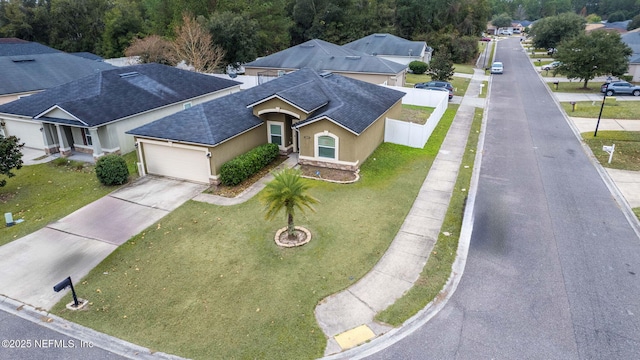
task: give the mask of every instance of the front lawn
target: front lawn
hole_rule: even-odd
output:
[[[584,140],[589,146],[597,159],[603,167],[626,170],[640,171],[640,132],[622,131],[598,131],[597,137],[594,137],[592,132],[581,134]],[[615,143],[615,149],[611,164],[608,163],[609,154],[601,149],[604,146],[610,146]]]
[[[586,90],[584,87],[584,82],[580,81],[574,81],[570,82],[562,81],[558,81],[558,85],[556,90],[556,85],[552,82],[547,82],[547,84],[553,92],[571,93],[592,94],[596,94],[603,95],[600,91],[600,83],[596,82],[588,82]],[[548,77],[553,77],[553,69],[548,72]],[[546,76],[547,71],[542,71],[543,76]]]
[[[617,101],[613,104],[605,101],[605,106],[602,113],[602,118],[609,119],[619,119],[640,120],[640,101]],[[560,103],[567,115],[573,117],[598,118],[601,106],[601,101],[593,102],[585,101],[587,102],[577,102],[575,111],[572,111],[572,105],[567,102]]]
[[[314,318],[314,308],[320,300],[353,284],[373,267],[385,252],[405,218],[451,123],[458,106],[451,104],[424,150],[383,143],[361,167],[361,180],[355,184],[343,185],[315,181],[311,194],[320,200],[316,213],[298,214],[296,223],[311,230],[313,238],[309,244],[295,249],[278,249],[273,240],[275,231],[286,224],[284,216],[276,221],[264,221],[263,205],[255,198],[241,205],[226,207],[190,201],[145,231],[122,245],[76,286],[77,293],[91,301],[90,310],[81,312],[69,312],[64,307],[71,297],[66,297],[54,307],[53,312],[72,321],[153,349],[192,358],[208,359],[213,358],[308,359],[322,356],[327,340]]]

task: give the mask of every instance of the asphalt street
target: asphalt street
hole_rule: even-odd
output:
[[[531,65],[516,38],[499,41],[495,60],[504,62],[505,74],[493,76],[489,101],[483,158],[475,207],[475,220],[465,272],[456,292],[443,310],[422,327],[386,349],[374,355],[369,359],[636,359],[640,353],[640,273],[640,240],[569,126],[564,116]]]

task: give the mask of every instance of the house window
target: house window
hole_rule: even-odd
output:
[[[317,136],[317,157],[336,159],[336,138],[328,135]]]
[[[188,103],[183,104],[183,108],[184,110],[188,109],[192,107],[192,103],[190,102],[186,102]]]
[[[88,129],[81,129],[82,134],[83,138],[84,145],[87,145],[92,146],[92,140],[90,132]]]
[[[281,123],[277,123],[273,122],[275,123],[269,123],[269,135],[270,143],[276,144],[280,146],[283,146],[283,127]]]

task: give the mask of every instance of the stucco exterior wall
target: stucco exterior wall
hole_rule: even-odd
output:
[[[210,159],[212,174],[216,179],[219,175],[221,166],[226,162],[258,146],[268,142],[267,136],[266,123],[259,126],[219,145],[209,149],[212,155]]]
[[[337,72],[333,72],[341,75],[351,78],[374,84],[384,84],[392,86],[404,86],[405,76],[405,71],[402,71],[397,74],[393,75],[377,74],[355,73],[347,72]]]
[[[628,73],[633,76],[632,82],[640,82],[640,64],[638,63],[632,63],[634,64],[630,64],[628,69]]]
[[[253,112],[254,116],[260,117],[259,113],[267,111],[270,113],[274,112],[278,113],[287,114],[300,118],[301,120],[305,120],[308,116],[305,112],[298,108],[287,103],[282,100],[277,98],[274,98],[269,100],[262,103],[258,104],[253,107]]]

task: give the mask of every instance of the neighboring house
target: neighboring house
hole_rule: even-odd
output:
[[[205,103],[126,132],[134,136],[137,143],[140,175],[153,174],[178,178],[205,183],[218,183],[221,165],[261,144],[270,143],[278,144],[282,152],[298,152],[299,163],[332,168],[356,170],[384,140],[385,122],[386,117],[399,118],[402,98],[405,94],[401,92],[336,74],[319,74],[313,70],[305,68],[282,76],[276,79],[240,92]]]
[[[394,86],[403,86],[406,72],[406,65],[395,62],[327,42],[322,40],[315,39],[253,61],[244,65],[246,75],[262,77],[276,77],[292,71],[304,68],[311,68],[319,73],[330,72],[375,84],[384,84]]]
[[[126,131],[190,107],[240,90],[240,83],[203,74],[191,72],[157,64],[144,64],[103,71],[0,106],[0,129],[7,136],[15,135],[28,147],[42,150],[47,154],[60,152],[62,156],[68,156],[74,151],[90,153],[96,158],[108,153],[126,153],[134,150],[134,142],[132,137],[125,135]]]
[[[410,41],[390,34],[382,33],[378,33],[369,35],[358,40],[343,45],[343,47],[361,52],[405,65],[406,67],[412,61],[420,61],[428,63],[431,61],[432,49],[423,41]]]
[[[15,100],[86,76],[104,70],[111,69],[114,67],[104,62],[91,60],[83,57],[70,54],[36,43],[13,38],[0,38],[0,104],[8,103]]]
[[[640,82],[640,28],[632,30],[626,33],[621,36],[622,41],[626,44],[631,48],[633,52],[629,59],[629,64],[628,73],[633,76],[632,81],[636,82]]]

